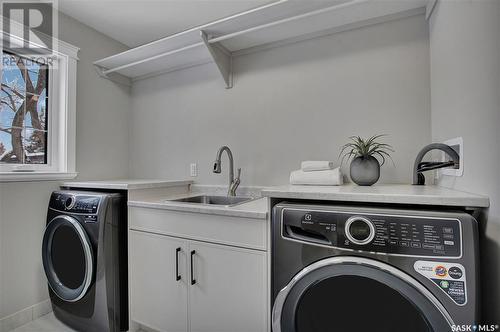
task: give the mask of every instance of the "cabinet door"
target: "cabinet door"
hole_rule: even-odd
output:
[[[131,320],[157,330],[167,332],[182,332],[187,331],[188,320],[187,315],[187,281],[189,277],[186,272],[187,252],[187,241],[160,235],[130,230],[129,235],[129,263],[131,315]]]
[[[266,331],[267,302],[266,297],[266,256],[264,252],[227,246],[189,241],[190,259],[192,253],[193,277],[195,283],[189,288],[190,308],[190,332],[261,332]]]

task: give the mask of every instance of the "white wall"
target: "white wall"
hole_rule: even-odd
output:
[[[59,16],[59,38],[81,48],[79,55],[77,86],[77,141],[76,148],[77,170],[81,179],[118,178],[128,176],[128,116],[130,104],[129,91],[111,82],[98,77],[92,65],[94,60],[125,50],[125,46],[70,18],[64,15]],[[17,311],[42,301],[48,298],[46,282],[41,265],[41,242],[45,225],[48,199],[51,191],[58,188],[59,182],[28,182],[24,183],[0,183],[0,319]]]
[[[441,141],[455,137],[462,136],[464,140],[464,177],[445,177],[440,180],[440,185],[465,191],[488,195],[491,202],[487,224],[487,237],[482,238],[483,250],[482,260],[484,280],[482,284],[485,298],[483,305],[486,322],[500,323],[500,287],[497,282],[500,278],[500,230],[500,92],[500,0],[464,1],[444,0],[439,2],[431,19],[430,32],[432,116],[432,141]]]
[[[430,141],[430,105],[428,27],[423,15],[341,33],[236,58],[234,63],[235,75],[234,88],[226,90],[213,64],[201,66],[137,82],[132,89],[133,112],[131,113],[130,168],[132,177],[189,178],[189,163],[198,162],[200,176],[195,180],[207,184],[227,184],[227,160],[224,155],[222,176],[211,173],[218,146],[226,144],[232,149],[237,167],[242,167],[242,185],[274,185],[287,183],[290,171],[299,167],[301,159],[337,159],[340,147],[352,135],[390,134],[386,142],[393,144],[397,151],[394,155],[396,166],[388,165],[383,168],[381,180],[387,182],[409,182],[412,163],[419,149]]]

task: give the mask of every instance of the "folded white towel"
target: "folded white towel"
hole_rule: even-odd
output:
[[[333,169],[334,167],[334,163],[330,161],[302,161],[301,166],[301,170],[305,172],[315,171],[328,170]]]
[[[291,172],[290,177],[290,184],[295,185],[328,185],[332,186],[337,185],[343,185],[343,177],[339,167],[331,170],[326,170],[311,172],[305,172],[302,170],[298,170]]]

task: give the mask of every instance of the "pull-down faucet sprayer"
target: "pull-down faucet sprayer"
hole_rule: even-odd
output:
[[[228,146],[223,146],[219,148],[213,168],[213,172],[219,174],[221,173],[221,162],[222,152],[226,151],[229,161],[229,179],[228,192],[228,196],[236,196],[236,190],[240,183],[241,167],[237,171],[238,173],[236,178],[234,178],[234,162],[232,153]]]

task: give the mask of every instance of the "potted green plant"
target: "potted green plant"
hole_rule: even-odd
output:
[[[392,159],[390,155],[391,152],[395,152],[391,146],[387,144],[379,142],[378,140],[385,135],[376,135],[366,139],[364,139],[359,136],[351,136],[349,140],[353,141],[342,146],[339,158],[342,157],[341,164],[347,159],[353,158],[350,165],[350,176],[352,181],[361,186],[370,186],[377,182],[380,176],[380,166],[385,164],[387,158]],[[381,161],[380,163],[377,157],[378,157]]]

